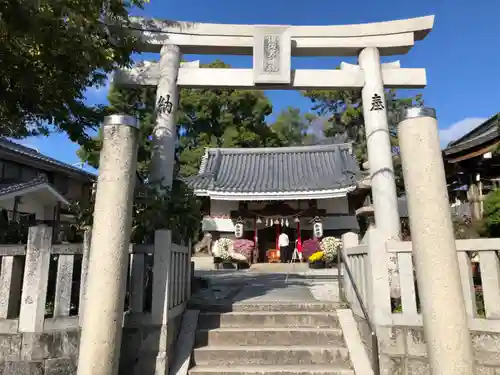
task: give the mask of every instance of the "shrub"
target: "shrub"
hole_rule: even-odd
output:
[[[484,230],[485,234],[491,237],[500,237],[500,189],[495,189],[487,195],[484,201],[484,207],[483,220]]]

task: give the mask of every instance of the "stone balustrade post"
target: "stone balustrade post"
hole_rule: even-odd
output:
[[[347,249],[358,246],[359,242],[358,234],[352,232],[348,232],[343,234],[341,238],[342,242],[342,248],[338,250],[343,252],[345,261],[347,262],[349,267],[352,268],[351,264],[349,264],[349,259]],[[339,295],[339,299],[345,297],[345,298],[350,304],[355,303],[356,298],[354,294],[353,288],[345,266],[343,262],[341,267],[342,279],[342,283],[344,287],[342,293],[343,291],[344,296]]]
[[[90,252],[91,240],[92,232],[90,227],[87,227],[84,233],[82,254],[81,277],[80,284],[79,307],[79,322],[80,328],[83,324],[83,318],[85,314],[84,312],[86,297],[86,290],[87,286],[88,272]]]
[[[52,242],[52,228],[45,225],[38,226],[29,228],[22,290],[20,315],[19,320],[19,332],[43,332],[45,313],[50,260],[50,253]]]
[[[367,298],[367,309],[373,324],[377,327],[384,326],[392,326],[392,316],[390,290],[390,277],[388,263],[380,260],[387,259],[388,254],[386,240],[381,232],[376,228],[371,225],[366,232],[368,247],[366,270],[367,284],[368,289]]]
[[[170,230],[155,230],[154,247],[153,279],[152,294],[151,323],[155,333],[150,335],[151,338],[143,343],[144,347],[140,350],[155,355],[154,367],[155,369],[155,374],[168,374],[168,316],[171,299],[173,298],[170,285],[171,277],[171,273],[172,235]],[[150,361],[149,355],[143,361]]]

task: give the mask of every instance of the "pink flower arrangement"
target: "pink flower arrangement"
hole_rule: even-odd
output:
[[[233,243],[233,248],[234,252],[241,254],[249,261],[249,264],[251,262],[254,249],[255,246],[253,241],[245,239],[236,239]]]
[[[302,245],[302,254],[304,259],[307,260],[313,254],[319,251],[321,251],[321,247],[320,242],[316,239],[309,239],[305,241],[304,241]]]

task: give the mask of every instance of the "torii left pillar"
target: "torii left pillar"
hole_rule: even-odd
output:
[[[179,101],[179,89],[177,83],[178,74],[181,60],[181,54],[179,46],[172,44],[165,44],[162,48],[160,54],[159,71],[160,75],[157,88],[156,105],[156,122],[153,130],[152,139],[153,146],[150,179],[153,182],[160,182],[165,186],[171,187],[173,180],[175,157],[175,147],[177,135],[176,128],[176,117]]]

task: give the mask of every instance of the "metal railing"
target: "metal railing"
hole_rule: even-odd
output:
[[[378,339],[375,328],[371,321],[366,307],[363,301],[359,290],[356,284],[353,276],[344,253],[343,254],[343,249],[339,249],[337,253],[338,280],[339,294],[339,300],[348,302],[343,293],[341,269],[342,269],[342,263],[343,263],[358,302],[361,310],[369,328],[371,332],[372,350],[371,349],[372,361],[372,367],[375,375],[380,375],[379,348],[378,343]]]

